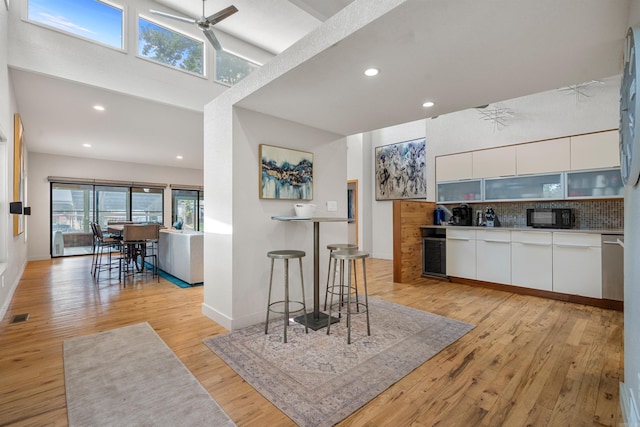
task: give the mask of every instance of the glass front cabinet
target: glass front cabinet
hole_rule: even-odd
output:
[[[476,180],[469,180],[459,181],[443,182],[437,183],[437,195],[439,203],[451,203],[475,201],[482,201],[482,180],[478,179]]]
[[[624,187],[620,177],[620,168],[615,168],[605,169],[589,170],[544,174],[537,174],[495,178],[442,182],[437,183],[437,195],[438,203],[451,203],[488,201],[561,200],[585,199],[619,198],[624,196]]]
[[[532,200],[546,200],[561,199],[564,197],[563,184],[563,176],[560,172],[556,174],[534,175],[518,176],[505,178],[485,179],[485,201],[491,201]]]
[[[620,175],[620,168],[613,169],[606,169],[583,171],[567,172],[567,199],[598,198],[624,197],[624,187]]]

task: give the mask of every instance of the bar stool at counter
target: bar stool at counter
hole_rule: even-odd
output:
[[[344,312],[346,304],[347,341],[349,345],[351,342],[351,326],[352,305],[361,314],[366,313],[367,329],[367,335],[371,335],[369,318],[368,297],[366,275],[366,268],[365,259],[369,257],[369,253],[362,251],[345,249],[336,251],[331,254],[331,257],[341,262],[340,283],[336,285],[334,280],[330,289],[331,299],[329,305],[329,317],[332,313],[332,310],[335,305],[340,316]],[[357,260],[362,260],[364,295],[364,302],[360,301],[359,297],[355,295],[355,301],[352,301],[352,295],[357,293],[353,290],[358,286],[352,286],[351,281],[352,269],[354,273],[357,266]],[[333,299],[334,295],[339,295],[339,301],[334,304]],[[327,327],[327,335],[330,334],[331,323]],[[345,260],[347,263],[347,268],[345,272],[344,266]],[[347,285],[344,284],[346,272],[347,278]],[[343,304],[345,297],[347,302]]]
[[[294,250],[277,250],[266,253],[271,260],[271,266],[267,312],[265,326],[265,334],[268,334],[269,316],[270,312],[284,314],[284,342],[287,343],[287,330],[289,323],[289,317],[291,313],[303,311],[305,327],[305,333],[308,333],[306,309],[304,289],[304,284],[302,270],[302,258],[306,255],[304,251]],[[289,296],[289,259],[299,259],[300,276],[302,293],[302,301],[290,301]],[[273,280],[274,262],[277,258],[284,260],[284,300],[271,301],[271,297]],[[293,310],[289,308],[290,304],[299,304],[301,308]],[[283,305],[283,311],[278,311],[274,309],[274,305]]]
[[[327,309],[327,302],[330,284],[330,279],[332,268],[332,260],[331,255],[334,251],[338,250],[349,249],[358,249],[358,245],[354,244],[346,243],[339,243],[337,244],[331,244],[327,245],[327,248],[330,252],[327,278],[326,285],[324,308],[325,312]],[[337,260],[333,258],[333,282],[335,283],[336,268]],[[356,291],[357,294],[357,288]]]

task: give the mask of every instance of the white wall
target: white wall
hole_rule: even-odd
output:
[[[18,112],[16,101],[7,67],[8,35],[11,30],[8,23],[8,16],[4,4],[0,3],[0,128],[8,141],[0,143],[0,204],[0,320],[4,317],[14,291],[26,264],[27,254],[27,246],[25,240],[26,232],[16,237],[13,236],[13,218],[9,213],[8,203],[13,200],[13,156],[14,114]],[[27,155],[27,167],[29,160]]]
[[[28,242],[28,260],[48,259],[50,255],[50,184],[47,177],[52,176],[76,178],[116,180],[155,183],[203,186],[203,170],[165,167],[91,159],[61,156],[38,153],[29,153],[28,179],[29,183],[29,203],[32,209],[32,215],[26,219],[29,225]],[[164,222],[166,226],[171,226],[171,189],[167,187],[164,191]]]
[[[625,194],[625,250],[624,261],[625,267],[624,280],[625,284],[624,289],[625,306],[624,317],[624,381],[621,385],[621,394],[620,399],[625,421],[631,425],[638,425],[640,418],[638,411],[640,407],[640,335],[634,327],[640,323],[640,290],[638,286],[640,282],[640,267],[637,262],[640,251],[640,187],[636,186],[632,188],[627,187]],[[629,26],[640,26],[640,1],[633,0],[630,8]]]
[[[358,134],[347,137],[347,180],[356,180],[358,184],[358,190],[357,207],[358,205],[357,231],[358,241],[355,243],[364,250],[362,235],[363,237],[363,212],[367,209],[364,203],[364,194],[368,186],[368,181],[364,174],[363,134]]]
[[[267,251],[281,249],[298,249],[307,252],[303,261],[306,298],[309,305],[313,300],[313,224],[309,222],[283,222],[271,220],[271,216],[294,215],[293,200],[259,200],[258,189],[260,168],[259,145],[266,144],[312,152],[314,156],[314,182],[312,203],[316,205],[316,216],[346,216],[346,156],[346,139],[334,134],[236,107],[233,114],[233,143],[230,147],[220,138],[212,139],[214,147],[207,144],[205,150],[213,149],[205,157],[205,198],[205,295],[202,312],[230,330],[264,321],[267,301],[269,264]],[[320,265],[324,268],[328,260],[325,248],[329,243],[346,241],[346,223],[323,223],[320,227]],[[290,263],[292,298],[299,298],[297,265]],[[281,264],[274,278],[274,295],[283,295]],[[338,212],[326,212],[326,201],[338,201]],[[205,135],[220,134],[209,132],[206,124]]]
[[[371,206],[372,217],[371,226],[371,256],[375,258],[389,259],[393,259],[393,220],[392,201],[377,201],[372,195]],[[425,120],[418,120],[409,123],[381,129],[371,132],[371,144],[364,149],[370,151],[370,159],[375,159],[375,148],[381,146],[415,139],[425,137]],[[371,195],[375,194],[375,170],[372,168],[370,172],[368,185],[366,189]],[[427,140],[427,154],[429,151],[429,140]]]

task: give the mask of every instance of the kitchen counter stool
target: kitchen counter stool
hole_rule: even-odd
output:
[[[366,252],[350,249],[345,249],[332,252],[331,257],[336,260],[340,261],[340,282],[337,286],[334,281],[330,289],[331,299],[329,305],[329,317],[335,305],[340,316],[346,310],[347,334],[347,343],[351,344],[351,316],[353,312],[353,307],[359,314],[366,313],[367,331],[367,335],[371,335],[370,329],[367,286],[366,273],[366,265],[365,260],[370,254]],[[364,296],[364,302],[362,302],[356,292],[358,284],[352,285],[351,277],[353,272],[354,278],[358,260],[362,260]],[[333,299],[334,295],[338,295],[339,301],[334,304]],[[329,335],[331,324],[327,325],[327,335]],[[346,272],[344,266],[345,260],[347,264]],[[342,303],[346,297],[346,304]],[[345,285],[345,273],[347,276]],[[354,298],[356,300],[352,300],[352,293]]]
[[[271,312],[280,314],[284,314],[284,342],[287,343],[287,330],[289,322],[290,313],[301,311],[303,312],[305,327],[305,333],[308,333],[307,318],[306,309],[302,268],[302,259],[305,255],[305,251],[293,250],[277,250],[266,253],[271,260],[271,265],[269,285],[269,292],[265,328],[265,334],[268,334],[269,316]],[[289,259],[298,259],[299,263],[301,287],[302,291],[302,301],[290,301],[289,296]],[[277,259],[284,260],[284,300],[271,301],[273,279],[274,261]],[[300,309],[290,310],[290,304],[300,305]],[[283,311],[278,311],[273,307],[277,305],[283,305]]]
[[[335,283],[336,268],[337,260],[331,258],[331,254],[337,250],[352,249],[358,249],[358,244],[342,243],[338,243],[336,244],[331,244],[327,245],[327,248],[330,252],[327,278],[326,285],[324,308],[325,312],[327,309],[327,304],[328,296],[330,285],[330,281],[332,266],[333,264],[333,283]]]

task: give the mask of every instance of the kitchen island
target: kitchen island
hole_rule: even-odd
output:
[[[204,281],[203,260],[203,242],[204,236],[203,232],[190,230],[161,229],[159,235],[159,268],[169,274],[189,284],[201,283]]]

